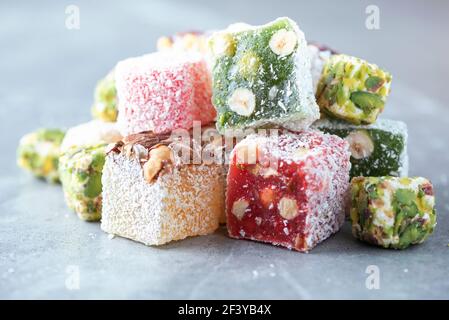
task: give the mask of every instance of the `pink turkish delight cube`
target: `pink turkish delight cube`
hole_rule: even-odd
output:
[[[188,129],[192,128],[194,121],[200,121],[204,125],[215,120],[216,112],[211,102],[212,91],[211,86],[211,79],[206,63],[201,55],[193,53],[158,52],[139,57],[127,59],[118,63],[115,74],[117,93],[119,104],[119,112],[118,123],[121,132],[124,136],[145,131],[152,131],[156,133],[163,133],[172,131],[179,128]]]
[[[315,131],[297,132],[285,131],[278,135],[250,135],[236,145],[231,154],[230,167],[227,179],[227,224],[229,235],[234,238],[247,239],[271,243],[300,251],[306,252],[339,230],[344,221],[346,198],[349,185],[350,155],[348,143],[339,137]]]

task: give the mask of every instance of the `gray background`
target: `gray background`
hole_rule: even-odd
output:
[[[448,153],[449,119],[447,83],[449,72],[447,35],[449,31],[449,1],[205,1],[136,1],[130,2],[94,1],[1,1],[0,6],[0,159],[0,298],[344,298],[449,298],[449,224]],[[434,182],[437,194],[438,224],[436,232],[425,244],[398,252],[369,247],[352,239],[348,226],[307,255],[256,243],[227,239],[225,229],[213,235],[174,243],[160,248],[151,248],[120,238],[109,240],[96,223],[84,223],[65,207],[60,187],[38,182],[15,166],[15,152],[19,137],[41,126],[67,127],[89,120],[94,85],[118,60],[152,51],[159,36],[182,30],[222,28],[233,22],[263,23],[285,14],[296,20],[308,38],[325,43],[343,52],[356,55],[381,65],[394,74],[393,91],[383,116],[405,121],[409,125],[410,138],[411,175],[427,176]],[[69,31],[65,27],[65,9],[68,4],[79,5],[82,29]],[[380,7],[380,30],[367,30],[365,8],[370,3]],[[366,267],[374,264],[380,269],[380,290],[368,290],[365,285]],[[69,290],[66,284],[72,270],[79,270],[80,290]]]

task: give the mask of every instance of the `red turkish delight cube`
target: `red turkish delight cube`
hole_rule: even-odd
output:
[[[350,155],[348,143],[339,137],[315,131],[295,132],[285,131],[278,135],[251,135],[238,143],[231,154],[230,167],[227,179],[227,226],[230,237],[266,242],[296,250],[306,252],[339,230],[344,221],[346,198],[349,185]]]

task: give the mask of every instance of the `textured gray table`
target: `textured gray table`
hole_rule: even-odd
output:
[[[260,6],[255,14],[247,3],[238,13],[219,4],[211,8],[204,7],[202,2],[189,6],[179,3],[156,1],[150,4],[140,3],[128,8],[123,4],[94,6],[87,3],[74,1],[81,9],[81,30],[69,31],[64,28],[64,5],[47,3],[15,5],[2,2],[0,9],[1,70],[0,87],[0,148],[2,152],[0,163],[0,298],[338,298],[449,298],[449,206],[448,163],[449,109],[442,103],[447,101],[445,78],[448,68],[441,52],[432,52],[432,59],[426,60],[427,71],[421,66],[416,66],[394,50],[387,54],[372,43],[388,41],[392,31],[399,38],[403,33],[402,25],[392,23],[399,14],[397,5],[381,4],[385,17],[381,30],[371,34],[356,24],[363,24],[364,4],[357,1],[335,9],[329,1],[314,5],[304,3],[295,5],[296,14],[292,14],[313,37],[387,65],[395,75],[392,94],[384,116],[405,121],[409,125],[410,141],[411,175],[423,175],[433,180],[437,196],[438,224],[436,231],[425,244],[402,251],[389,251],[368,246],[354,240],[347,225],[336,235],[319,246],[309,254],[302,254],[258,243],[227,239],[225,229],[213,235],[178,242],[159,248],[151,248],[120,238],[109,239],[99,228],[99,224],[82,222],[65,207],[60,187],[38,182],[15,167],[15,148],[21,135],[40,126],[69,126],[89,119],[89,108],[93,85],[118,59],[152,50],[157,35],[187,28],[209,28],[222,26],[232,21],[262,22],[288,12],[286,2],[271,11]],[[313,16],[323,20],[342,16],[348,10],[362,15],[352,21],[344,21],[336,27],[318,28]],[[367,289],[367,266],[377,266],[379,273],[379,289]],[[421,75],[434,74],[434,81],[424,83],[419,92],[414,70]],[[420,4],[408,8],[409,15],[428,15],[428,8]],[[351,34],[353,39],[365,38],[366,46],[361,47],[340,35],[343,31]],[[434,24],[443,23],[438,12],[449,7],[438,2]],[[437,47],[438,31],[424,24]],[[399,52],[411,44],[405,41],[396,45]],[[412,34],[422,26],[407,25]],[[426,50],[415,44],[417,54],[425,54]]]

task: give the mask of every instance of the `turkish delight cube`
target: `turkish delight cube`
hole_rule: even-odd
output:
[[[157,135],[151,132],[147,132],[126,137],[123,141],[118,143],[108,154],[103,173],[103,215],[101,225],[103,231],[149,245],[161,245],[171,241],[183,239],[187,237],[210,234],[217,229],[224,210],[224,189],[222,166],[212,163],[206,164],[202,162],[198,164],[189,163],[178,159],[178,143],[169,136]],[[181,148],[191,148],[185,145]]]
[[[358,177],[351,180],[351,203],[350,214],[353,235],[363,241],[386,248],[403,249],[413,244],[423,243],[433,231],[436,224],[435,198],[432,183],[428,180],[421,177],[410,178],[406,177]]]
[[[61,144],[61,152],[65,152],[71,147],[76,146],[78,147],[95,145],[103,143],[105,144],[118,142],[123,138],[119,131],[116,123],[110,122],[105,122],[98,120],[93,120],[88,122],[77,125],[68,129]]]
[[[115,74],[119,106],[118,122],[120,131],[124,136],[145,131],[152,131],[156,133],[170,132],[178,128],[191,129],[194,121],[200,121],[204,124],[214,121],[216,114],[211,102],[211,80],[206,63],[201,55],[192,53],[179,53],[171,52],[157,52],[140,57],[127,59],[118,63]]]
[[[315,43],[308,43],[308,50],[310,58],[311,64],[311,72],[314,94],[317,90],[318,84],[325,65],[331,56],[337,52],[332,49],[323,45]]]
[[[407,143],[408,137],[406,124],[400,121],[396,121],[387,119],[378,119],[374,124],[368,125],[354,125],[343,121],[328,119],[321,119],[313,124],[313,128],[318,129],[326,133],[334,134],[346,140],[350,144],[351,160],[351,170],[350,174],[351,178],[359,176],[397,176],[402,177],[408,175],[408,164]]]
[[[349,187],[350,156],[347,142],[337,136],[325,134],[318,131],[307,131],[298,133],[286,132],[279,135],[250,135],[236,145],[231,155],[231,161],[228,175],[227,200],[227,224],[230,237],[260,241],[282,246],[300,251],[307,252],[334,233],[338,231],[344,221],[347,191]]]
[[[319,117],[319,111],[313,92],[309,56],[304,35],[299,29],[295,22],[287,18],[280,18],[270,23],[262,26],[254,27],[243,24],[232,25],[228,29],[214,33],[209,41],[213,58],[213,103],[218,113],[217,128],[222,132],[227,129],[231,129],[263,126],[268,124],[301,129],[306,128]]]
[[[59,172],[66,202],[69,208],[75,211],[80,219],[87,221],[97,221],[101,219],[102,203],[102,182],[101,184],[102,171],[105,160],[105,152],[106,144],[99,144],[97,145],[76,147],[78,146],[73,146],[63,153],[59,160]]]
[[[30,172],[36,177],[44,179],[49,182],[55,183],[59,182],[58,165],[60,153],[60,146],[65,134],[65,132],[59,129],[41,129],[27,134],[21,138],[17,151],[17,160],[18,166]]]
[[[331,56],[326,63],[322,72],[316,93],[317,102],[322,112],[331,117],[341,119],[356,124],[370,124],[375,122],[379,114],[383,111],[386,100],[390,92],[392,78],[389,73],[381,69],[376,65],[367,62],[361,59],[346,55],[340,54]]]
[[[114,70],[112,70],[102,79],[98,82],[95,88],[94,95],[94,101],[93,105],[91,109],[92,117],[96,119],[108,122],[113,122],[117,121],[118,112],[117,99],[117,93],[115,83],[115,77]]]

